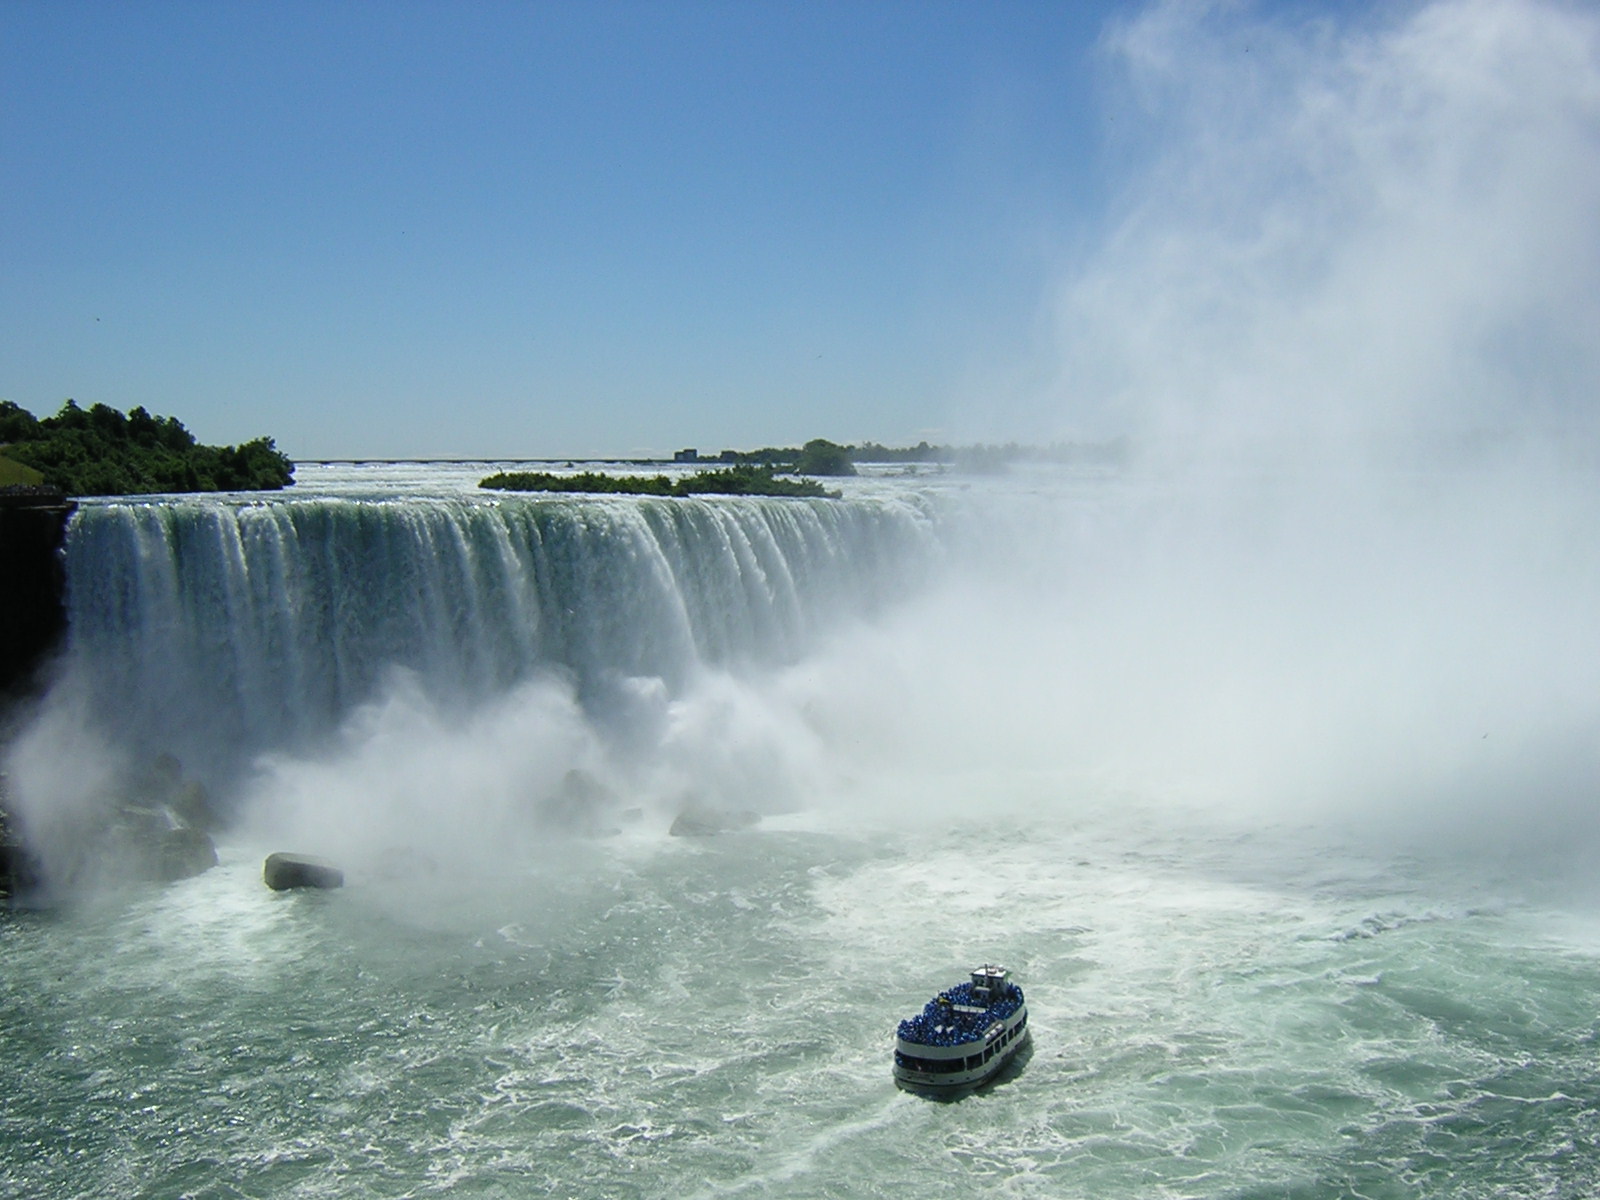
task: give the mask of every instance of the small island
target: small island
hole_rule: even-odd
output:
[[[39,419],[13,402],[0,400],[0,485],[46,486],[71,496],[94,496],[282,489],[293,482],[293,463],[266,436],[235,446],[202,446],[176,418],[153,416],[140,405],[126,414],[98,402],[85,411],[69,398],[56,416]]]
[[[545,472],[513,472],[496,474],[480,481],[479,487],[492,490],[623,494],[676,497],[712,494],[724,495],[823,498],[837,499],[842,493],[826,491],[816,480],[778,478],[771,468],[756,466],[736,466],[721,470],[704,471],[674,480],[666,475],[644,476],[620,476],[591,472],[564,475]]]

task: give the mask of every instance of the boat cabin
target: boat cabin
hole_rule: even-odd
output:
[[[1007,997],[1009,993],[1008,971],[1004,968],[987,964],[971,972],[971,996],[973,1003],[986,1008]]]

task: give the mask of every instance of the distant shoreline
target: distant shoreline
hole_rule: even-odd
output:
[[[462,457],[438,458],[367,458],[295,459],[296,465],[323,466],[471,465],[477,464],[542,465],[562,465],[607,464],[652,467],[675,465],[672,458],[655,458],[649,459],[606,457],[576,458],[563,456],[550,458]]]
[[[1072,465],[1121,465],[1127,461],[1131,448],[1126,437],[1102,442],[1067,442],[1042,446],[973,444],[966,446],[921,444],[909,447],[893,448],[870,442],[859,445],[840,445],[817,438],[801,447],[767,447],[751,451],[726,450],[705,456],[692,449],[679,450],[668,456],[552,456],[522,457],[466,456],[336,457],[294,459],[296,463],[311,466],[462,466],[476,464],[501,464],[545,467],[562,466],[622,465],[650,469],[672,466],[702,469],[735,466],[760,466],[807,475],[850,475],[852,466],[910,466],[951,467],[988,472],[1025,462],[1045,462]]]

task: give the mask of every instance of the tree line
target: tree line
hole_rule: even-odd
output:
[[[70,495],[83,496],[282,489],[293,482],[293,462],[267,436],[234,446],[202,446],[176,418],[152,415],[140,405],[126,414],[99,402],[85,410],[69,399],[55,416],[40,419],[13,402],[0,400],[0,459],[38,473],[44,483]]]
[[[740,465],[721,470],[703,471],[690,476],[673,479],[665,475],[647,476],[622,476],[591,472],[562,475],[545,472],[512,472],[493,475],[480,481],[481,488],[498,490],[625,494],[681,497],[707,494],[838,498],[839,493],[826,491],[816,480],[776,478],[771,469],[753,465]]]
[[[1126,438],[1119,438],[1104,442],[1068,442],[1039,447],[1016,444],[931,445],[925,440],[914,446],[890,447],[874,442],[844,445],[817,438],[800,447],[769,447],[748,451],[725,450],[711,458],[703,458],[695,451],[681,451],[678,461],[694,462],[715,461],[728,464],[751,465],[804,475],[839,476],[856,474],[855,464],[936,464],[974,472],[998,472],[1018,463],[1035,462],[1074,465],[1116,466],[1126,461],[1130,449]]]

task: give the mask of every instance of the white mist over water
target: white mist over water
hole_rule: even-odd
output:
[[[1167,3],[1148,6],[1108,32],[1105,56],[1122,89],[1114,141],[1129,157],[1127,188],[1103,238],[1059,291],[1057,355],[1066,429],[1133,433],[1155,486],[1141,512],[1061,554],[1054,658],[1031,649],[1013,661],[1044,664],[1034,698],[1044,707],[1055,679],[1077,706],[1064,724],[1132,775],[1226,799],[1382,813],[1407,833],[1491,843],[1504,837],[1593,846],[1588,832],[1597,779],[1596,625],[1597,408],[1600,368],[1600,18],[1587,6],[1496,0],[1375,7],[1341,21],[1249,6]]]

